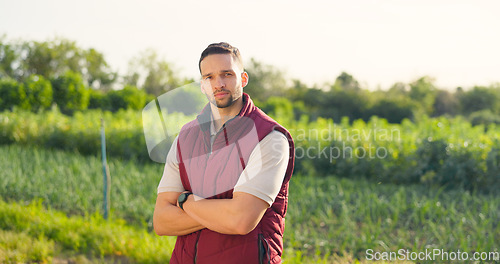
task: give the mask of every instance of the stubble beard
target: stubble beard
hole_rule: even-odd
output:
[[[239,98],[239,97],[235,99],[234,94],[230,92],[229,91],[229,96],[223,100],[222,101],[218,101],[215,97],[215,92],[213,97],[209,98],[209,100],[211,103],[219,108],[226,108],[232,106]],[[237,93],[239,92],[237,88],[236,94]],[[240,96],[241,97],[242,95],[242,91]]]
[[[232,94],[231,94],[225,99],[227,100],[222,101],[218,101],[214,98],[215,105],[219,108],[226,108],[232,106],[234,102],[235,101]]]

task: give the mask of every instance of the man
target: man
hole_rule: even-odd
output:
[[[202,78],[201,89],[210,102],[196,119],[184,125],[168,153],[164,173],[159,185],[154,215],[154,230],[159,235],[178,236],[170,263],[281,263],[283,245],[284,219],[286,212],[288,196],[288,184],[294,167],[294,148],[293,141],[288,131],[255,106],[250,98],[243,90],[249,80],[248,74],[244,72],[241,57],[238,49],[226,43],[210,44],[202,53],[199,63],[199,67]]]

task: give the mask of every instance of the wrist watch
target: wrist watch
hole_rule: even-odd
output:
[[[178,200],[179,207],[183,210],[183,205],[187,200],[189,196],[190,195],[194,193],[191,192],[184,192],[179,195]]]

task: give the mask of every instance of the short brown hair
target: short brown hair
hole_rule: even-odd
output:
[[[215,54],[231,54],[234,60],[243,71],[243,64],[240,52],[239,52],[238,48],[232,46],[228,43],[224,42],[219,42],[221,43],[214,43],[209,45],[202,53],[199,62],[199,69],[201,74],[201,63],[204,58],[210,55]]]

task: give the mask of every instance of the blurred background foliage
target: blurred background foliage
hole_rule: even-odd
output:
[[[309,85],[270,65],[251,59],[244,64],[251,80],[245,90],[256,104],[290,131],[295,141],[296,153],[295,175],[290,187],[290,210],[288,214],[284,258],[289,263],[339,263],[338,255],[350,263],[363,258],[365,248],[382,250],[406,248],[416,251],[438,246],[447,250],[482,251],[498,251],[500,170],[500,84],[448,90],[437,87],[433,78],[425,75],[408,83],[399,82],[389,87],[370,90],[348,73],[342,72],[328,83]],[[163,167],[149,159],[142,126],[141,111],[145,105],[166,92],[196,81],[179,75],[175,65],[160,57],[154,50],[149,49],[130,59],[128,71],[121,75],[109,65],[102,53],[92,48],[83,49],[73,41],[61,38],[43,41],[9,40],[4,35],[0,40],[0,173],[0,262],[14,262],[50,262],[54,256],[81,254],[91,258],[108,258],[140,263],[166,263],[173,246],[173,238],[160,239],[144,232],[151,230],[155,192]],[[113,176],[111,217],[123,219],[140,231],[129,230],[121,222],[102,229],[103,221],[99,217],[102,186],[100,156],[100,132],[101,118],[105,123],[110,172]],[[169,115],[166,121],[167,129],[194,119],[195,112],[170,113],[184,106],[187,99],[200,99],[192,90],[178,89],[164,100]],[[69,215],[81,215],[95,220],[90,221],[42,212],[41,204]],[[20,241],[38,246],[33,251],[11,241]],[[8,202],[35,203],[35,207],[2,203],[2,198]],[[160,257],[157,247],[164,251]]]
[[[418,183],[486,191],[498,186],[500,171],[499,151],[500,97],[500,85],[494,84],[488,87],[474,87],[468,90],[458,87],[453,91],[438,89],[431,77],[424,76],[410,83],[397,83],[385,90],[370,90],[364,87],[350,74],[342,72],[331,83],[309,86],[298,80],[288,78],[284,72],[270,65],[252,59],[245,64],[251,80],[245,90],[261,108],[292,131],[299,147],[305,150],[312,148],[321,155],[323,148],[345,150],[356,149],[349,157],[333,159],[299,156],[295,171],[302,175],[315,175],[364,178],[393,183]],[[91,155],[99,152],[99,121],[102,116],[107,123],[109,155],[148,161],[143,135],[140,111],[149,101],[166,92],[195,80],[177,76],[175,66],[160,57],[154,50],[148,49],[130,60],[127,73],[121,76],[109,66],[102,53],[94,49],[83,49],[71,40],[59,38],[42,42],[34,41],[8,41],[5,36],[0,39],[0,111],[1,143],[33,144],[46,147],[74,150]],[[333,126],[340,130],[372,132],[376,130],[400,131],[399,139],[383,140],[372,137],[355,140],[332,138],[322,141],[308,137],[300,139],[299,130],[329,130]],[[372,151],[382,148],[390,152],[383,158],[358,158],[359,151]],[[172,104],[181,102],[192,95],[180,93]]]
[[[431,77],[424,76],[410,83],[397,83],[385,90],[367,90],[351,75],[343,71],[331,83],[309,86],[298,80],[288,78],[284,72],[272,66],[252,59],[245,64],[251,80],[245,90],[262,109],[294,132],[304,129],[326,129],[331,126],[350,131],[374,131],[374,125],[379,129],[396,129],[401,132],[401,138],[394,140],[365,139],[361,140],[339,140],[335,138],[318,143],[308,138],[298,141],[296,145],[306,150],[314,147],[318,153],[324,147],[335,149],[342,147],[362,148],[367,151],[372,147],[390,149],[388,157],[381,159],[369,159],[352,157],[333,159],[299,157],[296,169],[300,174],[335,175],[342,177],[372,178],[394,183],[424,183],[471,189],[489,189],[497,178],[492,179],[487,175],[500,175],[498,156],[498,125],[500,121],[500,85],[496,84],[486,87],[474,87],[468,90],[458,87],[453,91],[438,89]],[[127,73],[121,76],[109,66],[102,53],[94,49],[83,49],[71,40],[59,38],[42,42],[34,41],[9,41],[4,35],[0,40],[0,110],[4,111],[0,120],[3,133],[0,143],[34,144],[45,147],[77,150],[84,154],[95,154],[99,148],[99,117],[106,119],[109,141],[108,151],[111,156],[148,160],[142,129],[140,111],[147,103],[164,93],[195,80],[177,76],[174,65],[161,58],[154,50],[148,49],[130,60]],[[180,94],[180,99],[190,94]]]
[[[101,109],[115,112],[121,109],[141,109],[147,102],[164,93],[195,80],[179,76],[173,64],[163,59],[152,49],[146,50],[130,60],[127,72],[122,75],[112,69],[105,59],[102,53],[92,48],[84,49],[78,46],[75,42],[61,38],[41,42],[35,41],[10,41],[4,35],[0,40],[0,110],[10,110],[17,107],[35,112],[49,108],[55,103],[64,114],[90,109]],[[498,123],[497,117],[500,113],[500,84],[493,84],[487,87],[473,87],[467,90],[459,87],[452,91],[438,88],[431,77],[424,76],[409,83],[397,83],[385,89],[370,90],[362,86],[350,73],[342,72],[329,83],[310,85],[289,77],[283,71],[250,58],[244,65],[252,80],[244,90],[250,94],[257,105],[269,108],[278,101],[266,102],[272,97],[278,97],[288,101],[293,105],[294,116],[298,118],[304,113],[314,120],[319,117],[330,118],[337,122],[346,116],[352,121],[358,119],[369,120],[373,115],[386,119],[391,123],[401,123],[405,118],[414,121],[416,116],[465,116],[476,125],[483,124]]]

